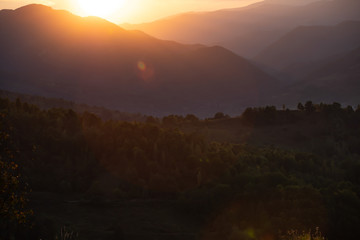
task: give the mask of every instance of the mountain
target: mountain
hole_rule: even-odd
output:
[[[284,36],[264,50],[259,55],[255,57],[255,61],[276,70],[296,78],[311,71],[317,66],[325,64],[323,62],[354,49],[358,47],[360,42],[360,21],[346,21],[334,26],[304,26],[298,27]]]
[[[343,21],[352,20],[360,20],[360,1],[356,0],[335,0],[331,1],[327,0],[313,2],[303,5],[293,5],[285,4],[284,1],[273,1],[275,0],[256,3],[245,7],[233,9],[227,9],[213,12],[193,13],[189,13],[173,16],[148,23],[131,25],[129,24],[120,25],[127,29],[137,29],[159,38],[173,40],[184,43],[199,43],[212,45],[216,44],[227,48],[242,56],[249,58],[255,57],[259,52],[284,35],[295,28],[302,25],[333,25]]]
[[[336,57],[325,64],[319,66],[306,76],[297,82],[291,85],[284,92],[287,94],[282,95],[279,102],[286,100],[291,102],[304,101],[311,99],[315,102],[339,102],[339,103],[352,105],[359,104],[360,100],[360,44],[358,44],[358,48]]]
[[[184,45],[169,41],[162,41],[138,31],[127,31],[114,24],[95,17],[82,18],[65,11],[56,10],[40,5],[30,5],[14,10],[0,10],[0,88],[5,90],[48,97],[62,98],[73,101],[103,106],[128,112],[138,112],[157,115],[195,113],[201,116],[207,116],[217,111],[225,111],[229,113],[240,113],[245,106],[258,104],[269,97],[271,90],[277,87],[276,81],[243,58],[221,47],[206,47],[199,45]]]
[[[278,4],[289,5],[303,5],[318,1],[319,0],[263,0],[266,1],[268,3]]]

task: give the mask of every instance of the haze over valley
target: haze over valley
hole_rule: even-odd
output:
[[[355,0],[131,0],[24,0],[0,1],[0,239],[9,240],[135,240],[140,239],[161,240],[358,240],[360,234],[360,0]]]
[[[232,114],[240,114],[246,107],[268,104],[296,106],[297,102],[309,99],[328,101],[330,94],[325,91],[307,91],[310,85],[319,85],[319,79],[313,77],[310,84],[308,80],[318,69],[344,55],[349,54],[360,46],[359,2],[353,0],[320,1],[299,5],[288,5],[278,2],[267,1],[236,9],[229,9],[206,13],[192,13],[171,17],[148,24],[134,26],[158,37],[184,42],[193,42],[193,45],[158,39],[137,30],[126,30],[102,19],[94,17],[81,18],[66,12],[39,5],[31,5],[14,10],[1,10],[0,15],[0,32],[5,38],[0,39],[1,61],[0,73],[3,77],[0,85],[4,90],[67,99],[116,109],[127,112],[136,112],[159,115],[193,113],[202,116],[209,116],[215,112],[222,111]],[[351,86],[337,77],[337,86],[344,91],[335,95],[333,101],[355,105],[359,99],[357,94],[348,94],[357,90],[356,84]],[[220,40],[215,38],[226,38],[244,50],[233,48]],[[355,78],[358,74],[355,68],[350,68],[346,78]],[[161,36],[150,29],[157,29],[166,35]],[[335,76],[338,72],[334,71],[328,77]],[[287,98],[289,92],[296,92]],[[337,91],[331,88],[327,89],[331,92]]]
[[[81,18],[62,11],[56,11],[44,6],[32,5],[12,11],[0,11],[1,32],[8,37],[1,39],[0,47],[3,79],[1,83],[3,89],[19,92],[64,98],[118,109],[125,111],[164,115],[172,113],[183,114],[190,112],[209,115],[214,110],[240,111],[242,105],[258,101],[277,84],[274,79],[243,58],[219,46],[209,47],[198,45],[184,45],[173,42],[158,40],[140,32],[124,30],[113,24],[97,18]]]

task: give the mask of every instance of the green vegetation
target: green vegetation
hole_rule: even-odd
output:
[[[307,232],[304,231],[300,233],[297,231],[296,230],[292,230],[288,231],[286,235],[282,236],[281,237],[282,240],[312,240],[322,240],[326,239],[324,238],[319,230],[319,228],[316,228],[315,232],[312,232],[311,230]]]
[[[189,239],[238,239],[278,239],[290,229],[308,230],[319,227],[327,239],[356,239],[360,234],[360,156],[360,108],[355,110],[351,107],[342,108],[340,104],[314,104],[310,101],[300,106],[298,110],[278,110],[274,107],[249,108],[239,117],[232,118],[218,112],[212,119],[199,120],[195,115],[179,116],[168,116],[161,119],[149,117],[143,122],[130,122],[114,120],[105,120],[89,112],[77,113],[71,109],[55,108],[44,110],[19,100],[12,102],[6,99],[0,99],[0,112],[12,126],[11,137],[14,146],[19,150],[16,159],[22,173],[33,190],[35,201],[37,193],[45,192],[62,196],[78,196],[80,207],[92,208],[105,207],[110,201],[122,203],[136,199],[146,202],[155,199],[162,201],[165,209],[171,201],[173,212],[188,212],[187,218],[197,222],[198,229],[192,229],[193,233]],[[42,224],[45,208],[36,207],[34,223],[37,237],[44,236]],[[128,229],[115,226],[110,229],[115,234],[122,235]],[[286,239],[304,239],[312,233],[306,233],[286,237]],[[317,232],[312,239],[323,239]],[[62,227],[67,223],[57,220]],[[79,233],[80,240],[85,230]],[[56,230],[48,234],[55,236]]]
[[[20,175],[18,165],[15,160],[17,153],[15,145],[10,136],[10,129],[4,113],[0,113],[0,239],[9,239],[15,235],[19,236],[21,231],[25,229],[31,215],[32,215],[32,211],[27,208],[27,203],[28,199],[26,195],[30,192]]]
[[[78,239],[78,234],[73,231],[70,229],[68,229],[65,225],[63,228],[62,226],[59,237],[58,236],[54,239],[59,240],[74,240]]]

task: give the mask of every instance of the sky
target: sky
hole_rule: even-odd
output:
[[[219,9],[245,6],[252,3],[263,0],[108,0],[110,1],[119,3],[116,7],[112,6],[112,9],[117,10],[110,13],[104,14],[101,17],[116,23],[139,23],[153,21],[165,17],[184,12],[195,11],[211,11]],[[47,5],[57,9],[64,9],[81,16],[91,15],[81,6],[81,1],[91,1],[99,3],[105,0],[23,0],[0,0],[0,9],[15,9],[22,6],[33,3],[37,3]]]
[[[118,24],[121,23],[139,23],[148,22],[176,14],[193,11],[212,11],[220,9],[240,7],[254,3],[264,1],[262,0],[0,0],[0,9],[14,9],[28,4],[35,3],[47,5],[57,9],[64,9],[81,16],[96,15]],[[265,1],[299,2],[314,1],[314,0],[267,0]],[[104,2],[108,2],[108,6],[105,6]]]

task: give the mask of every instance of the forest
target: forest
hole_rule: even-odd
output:
[[[232,117],[220,112],[209,118],[201,119],[191,113],[185,116],[171,115],[163,117],[147,116],[140,119],[125,121],[102,117],[89,111],[75,111],[69,108],[42,108],[18,99],[14,101],[1,97],[0,102],[0,167],[0,239],[50,239],[238,239],[251,240],[300,239],[293,236],[296,231],[320,235],[329,240],[348,239],[357,239],[360,234],[360,119],[360,107],[342,106],[338,103],[299,103],[297,109],[277,108],[273,106],[247,108],[241,115]],[[145,208],[151,215],[153,206],[172,212],[163,218],[176,217],[172,226],[147,225],[146,230],[138,212]],[[101,218],[101,213],[117,207],[124,209],[118,213],[127,219],[116,223],[116,218],[103,220],[114,224],[109,229],[97,231],[92,218]],[[76,221],[74,215],[77,209],[84,209],[84,216]],[[54,208],[64,209],[70,209],[68,213],[54,212]],[[160,223],[162,215],[156,214]],[[143,232],[142,237],[134,232]]]

